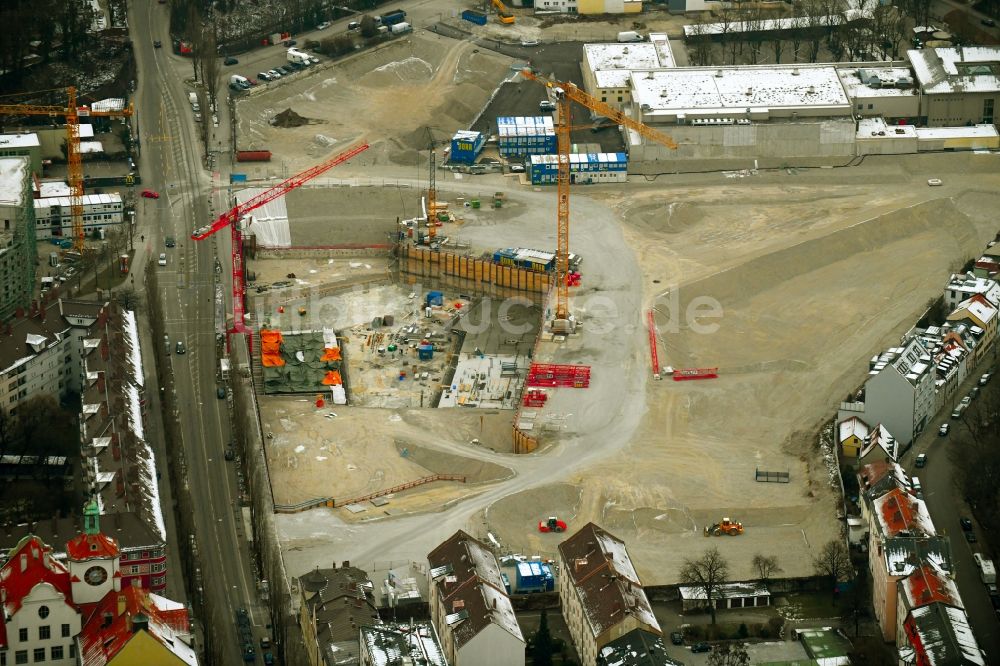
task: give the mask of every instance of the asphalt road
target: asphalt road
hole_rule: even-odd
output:
[[[228,265],[229,234],[197,244],[189,239],[191,231],[211,219],[212,178],[202,166],[202,152],[183,81],[191,75],[190,62],[170,53],[170,48],[153,49],[154,38],[169,44],[167,7],[150,0],[132,0],[129,13],[138,71],[137,123],[141,144],[139,167],[145,186],[160,193],[160,199],[143,199],[138,215],[139,233],[146,237],[133,265],[140,271],[151,254],[168,253],[168,266],[157,268],[166,328],[171,349],[182,340],[188,351],[183,355],[171,354],[170,363],[179,411],[177,415],[186,463],[187,480],[192,496],[204,591],[209,618],[199,618],[212,639],[217,663],[232,664],[242,661],[234,624],[235,608],[248,607],[255,627],[255,644],[265,633],[266,614],[256,603],[255,582],[242,526],[235,466],[224,461],[224,449],[230,439],[227,401],[217,399],[214,320],[215,264],[217,252],[222,252],[222,266]],[[224,149],[228,143],[227,114],[220,112],[221,126],[214,130]],[[188,548],[176,533],[167,535],[170,549]],[[168,234],[178,239],[176,248],[166,249],[163,240]]]
[[[984,362],[979,370],[972,372],[953,400],[946,403],[946,407],[917,440],[901,461],[910,474],[920,476],[925,501],[937,533],[950,536],[956,583],[974,634],[981,648],[987,652],[987,663],[1000,663],[1000,627],[985,586],[980,578],[978,569],[972,557],[973,553],[983,551],[982,542],[971,544],[967,542],[959,524],[959,517],[972,515],[953,480],[954,448],[961,446],[961,422],[948,418],[953,402],[958,402],[963,395],[967,395],[987,366]],[[915,470],[913,463],[918,453],[927,453],[928,461],[924,468]],[[952,432],[946,437],[938,437],[938,425],[951,422]],[[988,389],[998,390],[994,385]]]

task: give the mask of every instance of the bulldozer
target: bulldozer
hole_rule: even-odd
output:
[[[744,528],[741,522],[732,521],[729,517],[724,517],[721,522],[705,527],[704,534],[706,537],[711,536],[719,536],[724,535],[735,536],[743,534]]]

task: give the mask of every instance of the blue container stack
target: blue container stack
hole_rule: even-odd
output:
[[[516,579],[517,587],[517,592],[521,594],[554,591],[554,579],[551,568],[548,564],[536,561],[518,563]]]
[[[628,159],[627,153],[590,153],[586,154],[570,154],[570,173],[573,182],[581,184],[600,182],[623,182],[627,179]],[[532,184],[556,184],[558,173],[558,157],[554,154],[530,156],[529,175]]]
[[[482,150],[486,140],[486,136],[480,132],[470,131],[459,131],[452,137],[451,144],[450,160],[457,163],[470,164],[474,163],[477,157]]]
[[[528,155],[542,155],[555,153],[557,149],[556,136],[552,116],[538,116],[536,117],[497,117],[497,125],[498,147],[501,155],[505,157],[520,157]]]

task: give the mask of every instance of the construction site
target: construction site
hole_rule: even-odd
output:
[[[241,225],[254,248],[248,255],[247,321],[255,326],[255,372],[280,535],[289,572],[306,571],[317,561],[348,559],[364,568],[385,560],[422,560],[442,535],[460,528],[494,540],[501,552],[553,555],[559,539],[546,521],[553,516],[571,531],[592,520],[624,539],[645,583],[675,584],[680,563],[712,543],[727,557],[733,579],[751,578],[754,553],[777,554],[786,576],[810,576],[817,552],[839,532],[837,464],[817,439],[830,404],[855,386],[857,363],[899,335],[935,292],[941,274],[958,266],[996,230],[985,212],[998,206],[997,195],[963,185],[973,172],[980,184],[993,178],[991,155],[966,154],[873,158],[851,168],[700,173],[570,188],[567,174],[553,187],[526,187],[521,179],[496,173],[477,176],[435,168],[426,123],[439,110],[369,106],[368,93],[388,101],[427,86],[472,86],[448,119],[455,131],[470,126],[498,84],[518,74],[504,58],[437,35],[419,35],[360,55],[344,63],[239,103],[240,136],[267,144],[274,160],[247,170],[250,183],[262,190],[281,179],[276,162],[289,172],[320,163],[352,145],[366,147],[287,190],[285,212]],[[317,117],[332,93],[345,106],[324,127],[321,147],[314,128],[276,129],[266,123],[269,111],[288,103],[302,116]],[[608,111],[568,84],[534,75],[519,79],[524,90],[544,90],[562,118],[571,102]],[[513,247],[555,258],[543,270],[502,260]],[[646,139],[670,146],[669,137],[607,112]],[[927,188],[929,175],[943,179],[945,187]],[[268,230],[278,218],[286,231]]]

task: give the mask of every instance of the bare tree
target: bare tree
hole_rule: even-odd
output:
[[[738,643],[726,643],[719,646],[710,653],[708,660],[709,666],[750,666],[751,661],[745,644],[737,642]]]
[[[706,550],[698,559],[685,559],[680,570],[680,579],[683,584],[697,588],[704,593],[711,615],[711,621],[714,626],[716,622],[716,613],[715,602],[717,590],[728,579],[728,563],[721,555],[715,546]]]
[[[692,27],[692,34],[690,42],[691,46],[690,55],[693,65],[706,66],[712,64],[711,60],[712,50],[712,36],[709,32],[707,17],[700,15],[696,20]]]
[[[814,568],[818,575],[831,578],[831,591],[833,600],[836,599],[837,584],[851,573],[853,567],[850,558],[848,548],[843,540],[835,539],[828,542],[817,557],[813,559]]]
[[[803,0],[801,4],[804,13],[803,22],[809,45],[809,62],[815,63],[818,58],[824,32],[828,19],[825,13],[825,5],[824,0]]]
[[[736,52],[739,45],[739,36],[737,31],[739,16],[737,12],[731,6],[725,5],[715,13],[716,23],[719,23],[719,38],[720,46],[724,55],[727,48],[729,48],[731,56],[730,64],[735,64]]]
[[[782,572],[781,568],[778,564],[778,560],[776,556],[766,556],[760,553],[758,553],[753,556],[752,565],[760,580],[766,583],[774,574]]]
[[[764,37],[764,31],[766,18],[764,12],[758,4],[752,4],[743,12],[743,23],[745,40],[749,47],[749,64],[758,64],[763,45]]]

